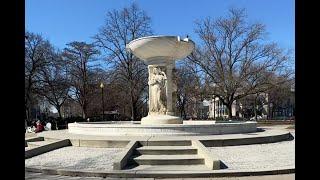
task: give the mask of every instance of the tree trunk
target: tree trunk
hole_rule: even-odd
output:
[[[83,104],[82,109],[82,116],[85,120],[87,118],[86,109],[87,109],[85,104],[84,106]]]
[[[29,107],[26,107],[26,115],[25,113],[26,117],[27,122],[30,122],[30,114]]]
[[[257,100],[258,94],[254,101],[254,109],[255,121],[257,121]]]
[[[59,118],[62,119],[61,108],[61,106],[57,106],[56,108],[58,112]]]
[[[232,103],[230,103],[226,105],[228,110],[228,118],[231,119],[232,117]]]
[[[131,103],[131,120],[134,121],[136,120],[136,104],[134,100],[134,96],[132,88],[130,88]]]
[[[136,120],[136,113],[135,106],[133,102],[133,97],[131,97],[131,120],[134,121]]]
[[[215,97],[214,96],[214,101],[213,106],[214,104],[213,108],[214,106],[213,113],[213,119],[217,118],[216,117],[216,113],[215,115],[216,109]]]

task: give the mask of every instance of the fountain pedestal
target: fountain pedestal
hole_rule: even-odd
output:
[[[180,117],[174,116],[172,98],[173,89],[172,82],[172,71],[174,67],[174,61],[166,60],[166,63],[163,63],[164,59],[159,59],[158,61],[154,60],[148,66],[149,80],[149,109],[148,116],[141,119],[141,124],[182,124],[183,122]],[[164,81],[161,87],[161,79]],[[153,83],[158,80],[159,84]],[[156,89],[158,88],[152,86],[159,86],[160,89]],[[160,90],[160,92],[156,92],[154,91]]]
[[[148,66],[148,72],[149,76],[148,80],[149,90],[149,103],[148,101],[149,109],[148,116],[141,119],[141,124],[146,124],[150,125],[155,124],[182,124],[183,122],[181,118],[174,115],[173,108],[172,95],[173,91],[172,72],[175,65],[175,60],[184,58],[191,53],[194,48],[194,42],[188,39],[181,40],[179,36],[150,36],[137,39],[132,41],[127,45],[127,49],[131,51],[134,55],[143,60]]]

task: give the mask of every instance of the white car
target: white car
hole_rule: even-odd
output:
[[[258,115],[257,118],[257,120],[263,119],[263,117]],[[255,120],[255,117],[251,117],[253,118],[250,118],[250,120]]]

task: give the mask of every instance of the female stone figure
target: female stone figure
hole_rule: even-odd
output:
[[[152,76],[151,76],[149,81],[148,84],[150,87],[151,92],[150,95],[150,107],[151,112],[164,113],[165,113],[166,109],[163,103],[162,98],[163,100],[162,93],[163,95],[162,91],[165,90],[166,82],[167,78],[165,73],[159,68],[161,67],[156,67],[152,69],[151,68],[152,74]]]

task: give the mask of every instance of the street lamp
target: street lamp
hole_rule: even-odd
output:
[[[103,93],[104,85],[101,81],[100,88],[101,88],[102,100],[102,119],[104,122],[104,94]]]

